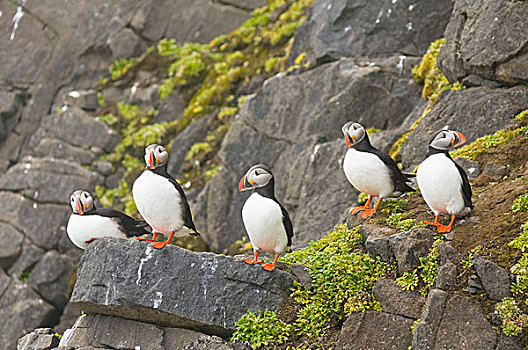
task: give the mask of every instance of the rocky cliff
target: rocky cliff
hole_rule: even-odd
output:
[[[245,312],[268,309],[278,316],[278,332],[263,348],[292,346],[349,349],[442,349],[522,349],[520,336],[526,347],[526,307],[523,303],[522,273],[515,269],[523,245],[507,245],[522,233],[527,216],[522,200],[526,187],[527,136],[523,111],[528,110],[526,2],[522,1],[361,1],[343,0],[287,1],[182,1],[42,3],[22,0],[0,2],[0,168],[4,172],[0,179],[0,343],[14,349],[17,339],[37,327],[54,327],[54,331],[40,329],[19,340],[20,349],[45,349],[59,346],[55,332],[65,333],[61,342],[69,347],[199,349],[245,348],[243,328],[256,339],[264,335],[250,332]],[[235,184],[251,164],[264,162],[276,174],[277,194],[293,216],[295,250],[323,237],[337,223],[347,221],[352,234],[361,234],[348,257],[387,264],[363,271],[359,276],[372,276],[361,291],[345,283],[348,297],[364,296],[364,305],[321,311],[328,323],[310,334],[300,327],[305,310],[287,297],[293,280],[302,284],[308,293],[333,295],[329,284],[320,290],[317,270],[323,267],[298,257],[289,259],[306,267],[285,265],[271,274],[243,265],[239,260],[215,253],[237,254],[246,247],[240,213],[245,196],[238,194]],[[434,131],[445,126],[463,131],[471,145],[456,154],[475,186],[475,211],[442,242],[419,222],[431,218],[418,193],[388,204],[378,216],[364,223],[345,214],[359,197],[344,178],[340,163],[345,152],[340,127],[351,119],[369,127],[373,144],[388,151],[410,172],[426,156],[426,143]],[[214,253],[192,253],[176,247],[154,252],[141,242],[105,241],[91,244],[78,265],[81,254],[65,236],[69,194],[78,187],[94,191],[102,204],[136,213],[128,188],[142,167],[142,148],[152,141],[171,146],[170,170],[186,188],[203,241],[179,241],[180,246]],[[228,341],[238,326],[238,343]],[[509,332],[508,321],[521,330]],[[509,312],[499,311],[509,302]]]

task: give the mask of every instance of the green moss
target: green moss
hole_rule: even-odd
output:
[[[222,119],[225,117],[227,117],[235,115],[238,111],[238,107],[223,107],[218,114],[218,118],[221,119]]]
[[[189,160],[203,153],[209,152],[213,149],[212,148],[210,144],[206,142],[200,142],[192,145],[189,151],[185,156],[185,160]]]
[[[527,211],[528,209],[528,194],[522,194],[515,199],[513,204],[512,206],[512,210],[513,214],[515,214],[522,211]]]
[[[98,117],[99,119],[100,120],[111,126],[115,125],[118,121],[118,118],[114,115],[111,113],[107,113],[109,114],[102,115]]]
[[[483,153],[487,150],[495,148],[512,140],[516,137],[522,134],[528,134],[528,127],[521,127],[511,130],[500,130],[493,134],[489,135],[479,138],[470,144],[464,146],[458,149],[451,152],[450,153],[453,158],[457,157],[461,157],[473,160],[477,159],[478,156]]]
[[[278,345],[283,344],[289,339],[292,327],[280,320],[275,312],[267,310],[256,315],[250,311],[239,319],[235,324],[237,328],[232,337],[232,341],[237,340],[241,342],[246,342],[250,343],[252,349],[257,349],[268,348],[272,345]]]
[[[21,282],[26,283],[30,275],[31,271],[32,270],[27,270],[25,271],[24,271],[20,274],[19,279]]]
[[[527,295],[528,289],[528,221],[521,226],[521,234],[508,244],[511,247],[520,250],[521,256],[515,265],[512,266],[511,271],[516,277],[515,281],[512,285],[512,292],[517,296],[524,300],[528,300]],[[528,301],[524,302],[528,307]]]
[[[279,59],[278,57],[272,57],[267,60],[266,60],[264,65],[265,69],[266,72],[270,72],[274,70],[276,64]]]
[[[528,326],[528,315],[522,313],[517,303],[514,298],[508,297],[496,304],[495,309],[495,314],[502,322],[501,328],[506,335],[511,336],[517,336],[522,334],[524,329]]]
[[[292,296],[296,303],[300,306],[294,326],[295,331],[299,336],[318,337],[322,336],[331,325],[329,320],[335,318],[342,320],[353,312],[363,311],[370,308],[381,310],[380,305],[374,298],[371,291],[373,284],[384,275],[387,265],[377,260],[370,258],[368,254],[362,252],[360,245],[362,238],[357,229],[349,230],[345,224],[336,225],[335,230],[316,242],[311,242],[308,247],[289,254],[282,259],[285,263],[303,264],[308,270],[312,279],[312,289],[308,290],[298,283]]]
[[[523,111],[517,115],[516,115],[514,119],[519,122],[525,120],[528,115],[528,110],[525,110]]]
[[[117,80],[127,73],[128,69],[129,69],[133,62],[133,60],[129,60],[124,58],[119,58],[114,61],[114,62],[109,68],[108,70],[111,75],[111,79],[113,80]]]
[[[105,106],[107,105],[104,94],[102,92],[98,91],[97,94],[98,107],[101,108],[107,107]]]
[[[411,228],[415,226],[416,221],[413,218],[405,219],[406,215],[405,213],[392,213],[387,219],[387,225],[394,227],[399,231],[403,232],[406,231],[410,230]]]

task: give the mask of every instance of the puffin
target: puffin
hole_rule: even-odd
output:
[[[164,147],[158,144],[152,144],[145,148],[145,156],[146,168],[143,172],[135,181],[132,190],[133,198],[140,214],[153,229],[153,235],[151,239],[140,238],[137,240],[152,241],[154,248],[160,249],[171,242],[173,236],[180,237],[187,235],[198,236],[200,235],[196,229],[185,193],[178,183],[167,171],[168,154]],[[169,235],[169,238],[163,242],[156,241],[158,233]]]
[[[375,213],[383,198],[398,196],[406,192],[415,191],[406,182],[407,180],[400,170],[395,162],[388,154],[377,149],[371,145],[369,138],[363,126],[356,122],[347,122],[342,128],[346,145],[348,149],[343,162],[343,170],[348,181],[358,190],[368,195],[368,199],[364,206],[356,206],[350,211],[351,216],[363,210],[361,218],[366,219]],[[373,196],[378,197],[378,201],[372,209],[369,208]]]
[[[71,195],[70,204],[72,208],[72,213],[68,221],[67,228],[67,233],[73,244],[82,249],[85,249],[89,243],[98,238],[109,237],[124,238],[135,237],[151,233],[145,229],[149,225],[144,221],[138,221],[127,215],[114,209],[106,208],[99,209],[95,207],[93,198],[88,191],[81,190],[77,190]]]
[[[424,221],[428,224],[436,226],[438,233],[446,233],[451,231],[456,216],[463,216],[468,214],[473,207],[472,200],[472,190],[467,176],[465,172],[450,156],[449,151],[465,143],[466,139],[464,135],[458,131],[442,129],[434,133],[429,145],[429,152],[427,157],[418,167],[416,175],[418,186],[422,196],[429,207],[433,212],[435,216],[435,222]],[[441,213],[451,215],[451,222],[446,226],[439,223],[439,216]]]
[[[269,168],[262,164],[257,164],[249,169],[239,182],[238,188],[239,192],[252,190],[252,192],[245,202],[242,209],[242,217],[244,225],[254,250],[254,259],[245,258],[244,262],[251,265],[256,264],[261,264],[264,270],[273,271],[276,263],[280,254],[291,247],[293,234],[294,235],[292,222],[288,213],[284,206],[279,202],[275,196],[274,189],[275,184],[273,175]],[[264,264],[263,261],[258,261],[258,255],[261,250],[276,254],[273,263]]]

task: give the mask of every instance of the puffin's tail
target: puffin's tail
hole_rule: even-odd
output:
[[[129,237],[138,237],[140,236],[152,234],[153,233],[148,230],[145,228],[150,227],[146,221],[142,220],[136,220],[135,226],[125,234]]]

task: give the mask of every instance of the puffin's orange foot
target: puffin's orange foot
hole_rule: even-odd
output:
[[[451,225],[447,226],[439,224],[438,224],[437,228],[437,232],[440,233],[447,233],[451,231],[452,227]]]
[[[365,209],[362,214],[362,219],[365,219],[373,215],[376,211],[376,209],[372,208],[374,209]]]
[[[263,261],[252,260],[248,258],[245,258],[243,262],[250,265],[257,264],[263,264]]]
[[[353,208],[350,213],[351,215],[355,215],[356,214],[360,211],[367,209],[365,206],[357,206]]]
[[[93,242],[96,238],[92,238],[88,240],[84,243],[90,244],[89,243]]]
[[[141,241],[147,241],[154,242],[154,239],[150,238],[136,238],[136,240]]]
[[[263,265],[263,269],[269,271],[273,271],[275,267],[275,264],[273,263],[274,264],[268,263],[264,264]]]
[[[153,247],[157,249],[162,249],[166,244],[167,246],[168,242],[164,242],[156,241],[155,243],[154,241]]]

